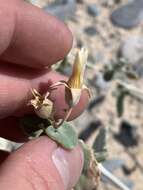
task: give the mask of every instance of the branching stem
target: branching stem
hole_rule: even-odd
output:
[[[142,91],[136,87],[132,85],[126,83],[120,80],[118,80],[117,83],[118,84],[122,86],[129,91],[130,95],[134,97],[134,98],[143,102],[143,91]]]

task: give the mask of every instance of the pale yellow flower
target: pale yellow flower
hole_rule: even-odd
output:
[[[70,77],[67,83],[70,88],[73,89],[71,88],[76,89],[81,89],[83,86],[84,76],[85,70],[88,54],[88,53],[87,49],[83,48],[82,49],[78,51],[77,55],[76,55],[73,67],[72,75]]]
[[[82,49],[78,51],[77,55],[76,55],[73,67],[72,75],[70,77],[67,83],[68,86],[71,92],[73,105],[77,104],[80,99],[81,94],[82,90],[82,89],[86,89],[88,92],[89,94],[89,90],[87,88],[84,84],[84,79],[85,69],[87,61],[88,53],[87,49],[83,48]]]
[[[89,89],[84,85],[84,77],[86,64],[87,62],[88,52],[86,48],[82,48],[82,49],[78,51],[74,61],[72,74],[71,75],[68,81],[69,82],[61,81],[56,83],[51,86],[51,90],[53,87],[53,90],[56,86],[63,85],[66,87],[65,97],[66,101],[70,107],[72,107],[78,103],[80,99],[82,90],[85,89],[88,93],[90,97]]]

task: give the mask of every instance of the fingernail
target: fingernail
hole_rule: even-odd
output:
[[[53,153],[52,158],[55,165],[59,173],[60,174],[64,184],[66,190],[68,188],[70,179],[70,172],[69,163],[67,159],[67,154],[65,150],[61,148],[57,148]]]

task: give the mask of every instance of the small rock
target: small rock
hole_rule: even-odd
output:
[[[97,32],[97,30],[92,26],[90,26],[84,29],[85,33],[89,35],[90,36],[94,36]]]
[[[133,125],[130,123],[126,121],[122,121],[121,125],[120,126],[120,132],[118,134],[114,134],[115,139],[127,148],[128,147],[130,147],[137,146],[139,142],[139,135],[137,133],[137,126]]]
[[[122,166],[122,169],[125,175],[130,175],[137,169],[137,165],[135,164],[131,167],[129,167],[125,165]]]
[[[142,54],[143,50],[143,37],[137,36],[132,36],[130,37],[122,43],[120,50],[120,56],[124,58],[132,65],[133,65],[133,68],[136,73],[141,77],[143,76],[143,52]]]
[[[83,4],[84,2],[84,0],[76,0],[77,3]]]
[[[111,15],[111,19],[114,24],[120,27],[128,29],[135,27],[140,24],[143,20],[143,0],[136,0],[132,1],[128,3],[127,4],[122,6],[114,11],[113,12]]]
[[[124,57],[127,61],[133,65],[134,65],[138,64],[142,59],[143,61],[143,37],[136,36],[132,36],[130,37],[125,41],[123,43],[121,47],[121,48],[120,52],[122,57]]]
[[[89,15],[94,16],[94,17],[99,16],[100,12],[99,9],[96,4],[91,4],[87,6],[87,11]]]
[[[68,19],[73,18],[74,15],[76,10],[76,0],[61,0],[59,3],[58,1],[51,4],[45,7],[44,8],[45,11],[52,14],[60,19],[64,21],[64,20]]]

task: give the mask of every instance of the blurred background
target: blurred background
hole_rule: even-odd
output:
[[[107,132],[106,135],[106,146],[108,153],[107,159],[103,163],[104,167],[112,173],[126,185],[129,189],[138,190],[142,190],[143,182],[143,103],[143,45],[143,0],[56,0],[26,0],[42,8],[45,12],[49,12],[57,17],[66,23],[72,32],[74,37],[74,43],[73,48],[87,47],[89,51],[89,55],[86,72],[86,83],[91,90],[92,96],[90,104],[84,113],[77,119],[73,122],[81,138],[91,145],[93,142],[100,128],[105,127]],[[66,75],[70,75],[71,71],[71,66],[75,52],[73,50],[68,57],[62,63],[58,63],[55,67],[58,71]],[[103,190],[115,190],[119,189],[116,184],[112,183],[107,177],[102,176],[102,181],[98,189]]]

